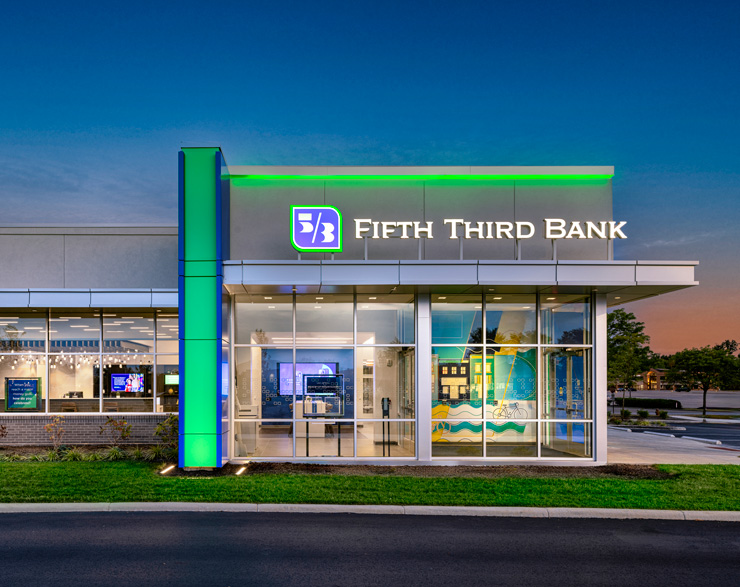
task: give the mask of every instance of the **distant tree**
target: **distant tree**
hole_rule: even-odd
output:
[[[686,349],[675,354],[672,358],[673,364],[671,374],[675,380],[684,382],[692,387],[697,386],[703,390],[703,398],[702,413],[706,417],[707,393],[711,387],[722,387],[722,383],[736,375],[738,370],[738,361],[730,349],[718,345],[714,347],[709,347]]]
[[[731,355],[736,355],[738,351],[738,342],[734,340],[729,340],[729,339],[713,347],[715,349],[728,351]]]
[[[607,374],[610,385],[616,388],[622,385],[623,391],[622,402],[624,407],[626,387],[633,385],[639,374],[645,368],[650,350],[647,345],[650,339],[644,332],[645,324],[636,320],[634,314],[619,309],[607,315]]]

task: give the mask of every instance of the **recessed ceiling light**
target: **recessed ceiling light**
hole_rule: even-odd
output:
[[[495,297],[492,299],[496,300],[500,300],[503,298],[499,296],[500,297]]]
[[[264,299],[267,300],[271,300],[274,299],[270,296],[265,296]]]
[[[325,298],[321,297],[316,297],[316,300],[322,300]]]
[[[547,297],[549,298],[545,298],[549,301],[555,300],[557,298],[553,297]]]
[[[528,306],[523,306],[523,309],[529,309],[532,307]]]
[[[615,296],[614,300],[615,299],[618,300],[622,298],[619,296]]]
[[[277,307],[273,305],[269,305],[268,308],[269,309],[274,309]]]
[[[374,297],[369,297],[370,300],[375,300],[378,298],[376,297],[372,296]]]
[[[442,300],[446,299],[446,296],[441,296],[437,299]]]

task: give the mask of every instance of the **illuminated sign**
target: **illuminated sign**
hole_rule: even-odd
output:
[[[531,239],[537,232],[534,224],[526,221],[470,221],[454,219],[443,219],[443,223],[447,228],[448,239]],[[605,221],[571,221],[555,218],[545,218],[544,223],[543,238],[548,239],[627,239],[627,237],[622,230],[627,222]],[[402,221],[375,221],[371,219],[354,219],[356,239],[370,238],[375,239],[399,238],[404,239],[434,238],[434,222]]]
[[[342,252],[342,216],[339,210],[331,206],[291,206],[291,236],[293,247],[300,252]]]

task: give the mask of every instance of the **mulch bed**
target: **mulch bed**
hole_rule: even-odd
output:
[[[573,467],[533,465],[529,466],[498,465],[478,466],[384,466],[362,465],[337,465],[254,462],[246,465],[243,475],[268,474],[323,475],[366,476],[451,477],[486,478],[621,478],[646,480],[671,478],[670,474],[659,470],[650,465],[617,464],[593,467]],[[234,475],[243,465],[228,464],[220,469],[212,470],[190,470],[174,469],[166,475],[197,477],[210,477],[228,475]]]

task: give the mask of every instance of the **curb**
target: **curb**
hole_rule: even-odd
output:
[[[270,513],[338,513],[388,515],[455,516],[534,518],[551,518],[665,520],[740,522],[740,511],[693,511],[642,509],[572,508],[504,507],[442,506],[358,505],[324,504],[269,504],[235,503],[171,502],[125,502],[121,503],[78,503],[0,504],[0,514],[25,513],[114,512],[225,512]]]

